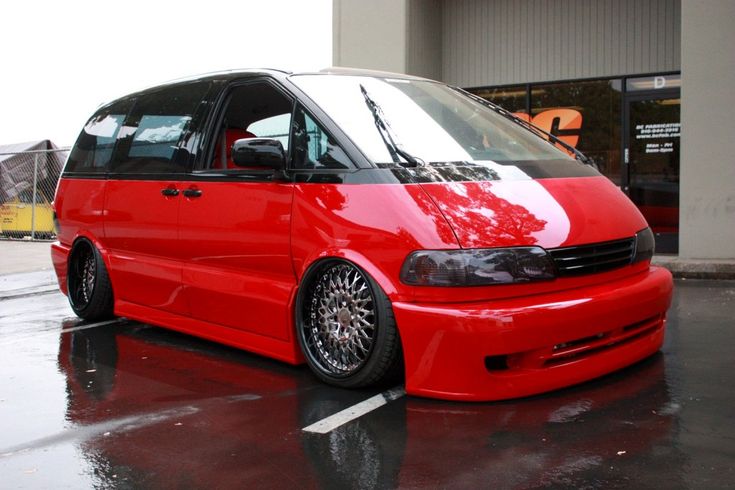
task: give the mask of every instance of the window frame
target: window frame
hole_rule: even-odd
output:
[[[294,174],[319,173],[323,174],[350,173],[358,170],[358,166],[355,164],[354,160],[338,139],[332,133],[323,122],[318,119],[301,101],[297,100],[294,106],[292,114],[289,144],[289,162],[288,171]],[[294,125],[296,121],[296,115],[299,108],[303,110],[304,115],[312,119],[313,122],[320,127],[321,131],[338,146],[342,149],[349,161],[349,167],[344,169],[332,168],[315,168],[311,169],[301,168],[295,168],[293,165],[294,160],[293,153],[295,149],[293,142],[293,133],[295,129]]]
[[[288,137],[288,150],[286,154],[286,168],[290,170],[292,142],[291,138],[294,110],[298,99],[286,90],[270,76],[256,75],[251,77],[238,79],[226,84],[220,88],[218,93],[213,98],[213,106],[203,127],[203,141],[194,163],[188,173],[193,176],[218,176],[222,177],[231,176],[236,177],[259,176],[264,175],[270,177],[274,172],[270,169],[257,170],[251,169],[214,169],[209,166],[214,159],[217,143],[217,136],[221,127],[230,104],[234,90],[241,87],[261,83],[265,83],[285,97],[291,104],[291,116]]]
[[[341,170],[341,172],[355,172],[365,169],[374,169],[378,168],[362,151],[342,128],[332,120],[330,116],[299,87],[291,78],[301,74],[288,74],[284,79],[283,83],[287,85],[289,90],[294,94],[297,100],[311,117],[315,121],[323,127],[326,133],[333,137],[333,138],[346,154],[354,167],[352,170]],[[309,172],[313,172],[316,170],[302,169],[303,170],[295,170],[300,173]],[[323,76],[331,76],[324,72]],[[338,172],[335,170],[330,173]]]

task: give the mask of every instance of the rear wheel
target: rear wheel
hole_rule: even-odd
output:
[[[330,384],[345,387],[358,387],[372,385],[399,375],[402,367],[400,341],[389,299],[371,277],[356,266],[346,261],[334,260],[321,264],[307,279],[305,285],[299,295],[297,323],[299,341],[309,366],[319,378]]]
[[[76,315],[86,320],[98,320],[113,317],[113,298],[112,289],[107,271],[101,256],[94,245],[88,239],[80,239],[75,244],[71,252],[69,261],[67,282],[68,288],[68,297],[72,308]]]

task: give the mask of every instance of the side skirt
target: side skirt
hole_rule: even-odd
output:
[[[114,311],[115,315],[162,327],[220,343],[282,361],[293,365],[302,364],[304,360],[299,348],[295,341],[286,342],[281,340],[199,320],[120,300],[116,300]]]

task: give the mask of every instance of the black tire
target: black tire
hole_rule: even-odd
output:
[[[105,265],[99,252],[93,244],[88,239],[78,239],[72,248],[69,259],[67,276],[68,298],[71,306],[76,315],[86,320],[91,321],[113,318],[113,291]]]
[[[309,367],[323,381],[332,385],[347,388],[364,387],[399,378],[403,370],[400,339],[389,299],[375,281],[355,264],[342,260],[326,260],[312,268],[306,276],[297,298],[296,315],[297,337]]]

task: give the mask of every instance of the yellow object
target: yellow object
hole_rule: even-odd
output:
[[[33,229],[32,224],[33,215],[32,204],[23,202],[16,198],[0,206],[0,234],[17,236],[22,235],[30,236]],[[50,203],[42,202],[36,203],[35,216],[35,235],[51,235],[55,234],[53,218],[53,210]]]

